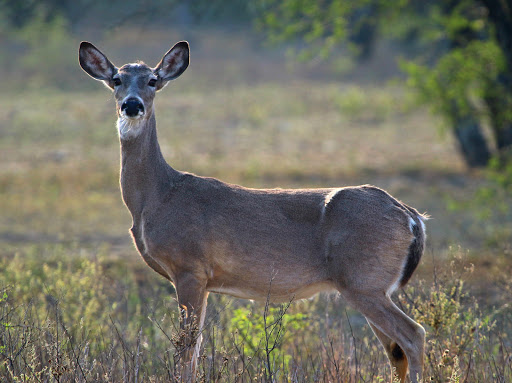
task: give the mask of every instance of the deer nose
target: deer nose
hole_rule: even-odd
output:
[[[134,98],[129,98],[123,102],[121,108],[121,112],[123,112],[129,117],[135,117],[144,113],[144,106],[138,99]]]

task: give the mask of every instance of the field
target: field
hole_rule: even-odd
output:
[[[235,38],[223,32],[197,31],[190,35],[192,50],[191,65],[184,75],[157,95],[156,105],[160,145],[169,164],[178,169],[252,187],[309,187],[375,184],[429,215],[427,251],[409,287],[397,293],[394,300],[427,329],[426,380],[458,382],[504,382],[512,380],[512,309],[512,280],[510,195],[488,201],[477,198],[492,186],[486,171],[468,171],[461,160],[449,131],[441,129],[442,121],[413,104],[401,80],[390,83],[379,79],[376,65],[356,69],[354,76],[341,75],[327,65],[313,69],[299,64],[291,68],[279,50],[264,50],[250,37]],[[119,194],[119,150],[113,98],[107,89],[87,78],[76,63],[77,38],[65,45],[66,73],[55,74],[42,64],[44,71],[24,83],[20,74],[4,81],[8,90],[0,94],[0,345],[0,380],[8,382],[150,382],[168,381],[176,376],[180,335],[173,287],[142,263],[127,233],[132,220]],[[210,295],[199,381],[373,382],[386,381],[389,368],[384,354],[363,318],[335,295],[321,295],[310,300],[277,307]],[[173,42],[186,37],[174,32],[121,30],[95,42],[117,64],[141,58],[154,65]],[[66,80],[66,86],[52,87],[53,77]],[[141,50],[129,47],[144,34]]]

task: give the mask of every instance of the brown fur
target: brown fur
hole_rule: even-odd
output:
[[[151,77],[157,75],[160,89],[168,80],[179,76],[188,67],[188,45],[181,42],[168,52],[157,67],[152,69],[144,64],[128,65],[109,71],[120,78],[121,84],[114,87],[120,124],[133,123],[137,134],[121,136],[121,185],[123,198],[134,219],[131,231],[136,247],[148,265],[175,284],[180,306],[184,308],[185,323],[194,320],[202,326],[208,292],[226,293],[243,298],[279,301],[306,298],[325,290],[338,290],[351,304],[365,315],[384,347],[401,380],[405,379],[409,363],[413,382],[422,372],[424,340],[424,329],[396,307],[389,297],[392,290],[408,280],[421,257],[425,235],[419,213],[378,188],[368,185],[335,189],[310,189],[294,190],[272,189],[250,189],[174,170],[165,162],[158,144],[153,100],[155,90],[146,85]],[[92,44],[86,43],[80,49],[80,61],[84,70],[95,78],[113,84],[102,68],[110,68],[109,62]],[[120,106],[126,98],[136,96],[144,102],[145,114],[136,121],[125,121]],[[185,359],[191,362],[189,374],[195,369],[197,350],[193,356],[191,351]],[[98,57],[104,57],[105,62],[98,62]]]

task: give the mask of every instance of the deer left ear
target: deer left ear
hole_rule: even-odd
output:
[[[157,66],[153,69],[154,73],[158,78],[158,90],[164,87],[168,81],[178,78],[187,68],[189,64],[189,45],[187,41],[182,41],[175,44],[163,57]]]

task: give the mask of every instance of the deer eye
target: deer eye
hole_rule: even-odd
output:
[[[156,85],[157,80],[155,79],[150,79],[148,83],[149,86],[151,87],[155,87]]]
[[[120,86],[121,84],[121,80],[118,78],[113,78],[114,87],[115,86]]]

